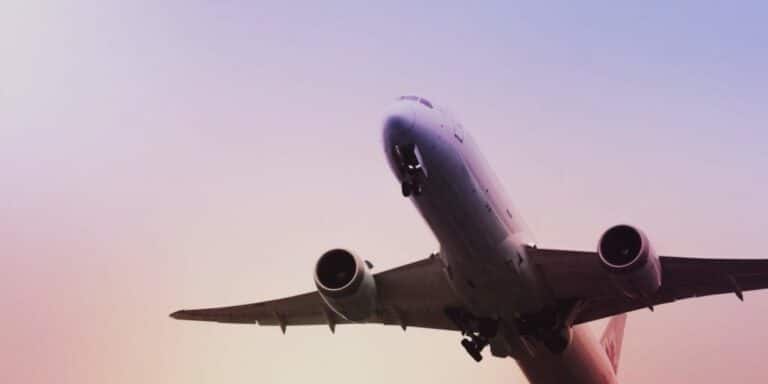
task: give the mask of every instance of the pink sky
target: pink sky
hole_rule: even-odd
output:
[[[588,4],[578,7],[498,4],[466,9],[466,5],[393,3],[376,7],[336,3],[319,6],[238,2],[97,4],[12,1],[0,6],[0,305],[6,310],[0,328],[0,383],[226,383],[365,382],[520,383],[522,376],[512,360],[488,359],[477,365],[460,348],[458,335],[446,332],[366,326],[340,327],[334,337],[324,328],[289,328],[285,337],[277,329],[171,321],[166,315],[179,308],[244,303],[312,290],[311,266],[323,251],[339,246],[355,250],[382,270],[425,257],[438,245],[389,173],[379,144],[381,112],[396,95],[416,93],[455,111],[482,147],[542,246],[592,250],[601,232],[613,223],[631,222],[646,230],[660,253],[679,256],[765,258],[768,135],[765,6],[757,3],[736,7],[707,4],[612,6]],[[748,293],[744,304],[731,295],[682,302],[630,315],[619,377],[625,382],[765,383],[768,378],[762,359],[768,335],[768,293]]]

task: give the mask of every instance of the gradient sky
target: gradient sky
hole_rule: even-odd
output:
[[[766,258],[768,134],[768,6],[763,2],[571,2],[486,3],[468,8],[466,2],[320,2],[316,3],[227,1],[129,2],[48,2],[13,0],[0,3],[0,307],[0,383],[229,383],[366,382],[513,383],[523,379],[514,361],[489,358],[477,365],[461,350],[457,333],[369,325],[340,327],[332,337],[326,327],[279,329],[172,321],[166,315],[178,308],[246,303],[312,290],[312,265],[322,252],[337,245],[357,251],[381,270],[427,256],[438,245],[387,169],[380,143],[380,124],[385,106],[399,94],[419,94],[452,110],[476,138],[542,246],[592,250],[603,229],[624,221],[644,228],[661,254],[699,257]],[[748,293],[744,304],[731,295],[682,302],[630,315],[619,377],[625,382],[765,383],[768,379],[764,358],[768,341],[768,293]]]

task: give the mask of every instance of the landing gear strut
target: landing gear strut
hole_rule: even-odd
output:
[[[418,196],[422,193],[424,181],[427,179],[428,174],[426,169],[420,152],[417,146],[413,144],[407,144],[405,145],[395,145],[392,149],[392,153],[397,162],[397,165],[402,176],[401,190],[404,197],[414,196]]]
[[[449,309],[445,311],[448,316],[456,325],[465,337],[461,339],[461,344],[467,352],[475,361],[480,362],[483,358],[481,353],[485,347],[489,345],[491,338],[495,337],[498,330],[498,320],[477,318],[464,311],[455,309]]]

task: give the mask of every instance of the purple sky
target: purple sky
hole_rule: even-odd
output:
[[[384,107],[399,94],[419,94],[454,111],[480,144],[542,247],[592,249],[603,229],[626,221],[645,229],[661,254],[703,257],[766,258],[768,131],[768,75],[768,7],[762,2],[597,3],[493,4],[389,2],[375,6],[349,3],[235,2],[48,2],[13,0],[0,5],[0,305],[5,309],[0,334],[0,383],[235,383],[360,382],[502,383],[519,382],[522,376],[512,360],[488,359],[478,366],[465,355],[454,333],[369,326],[340,327],[333,338],[326,328],[290,328],[284,337],[278,329],[175,322],[166,315],[177,308],[245,303],[311,290],[311,266],[324,250],[339,246],[354,250],[383,269],[425,257],[438,246],[415,210],[403,198],[384,161],[379,130]],[[765,383],[768,377],[762,357],[768,336],[768,293],[748,293],[744,304],[731,295],[688,301],[630,315],[619,376],[625,382]]]

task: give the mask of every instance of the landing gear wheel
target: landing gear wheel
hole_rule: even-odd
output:
[[[472,340],[468,339],[462,339],[461,344],[467,352],[476,362],[480,362],[483,358],[478,347]]]
[[[467,352],[475,361],[480,362],[482,358],[481,352],[490,344],[490,340],[497,336],[500,321],[487,318],[477,318],[464,310],[455,308],[445,308],[445,315],[455,324],[457,329],[461,331],[462,337],[461,344]]]
[[[403,181],[401,185],[401,189],[403,197],[408,197],[412,194],[413,190],[413,187],[410,182],[404,181]]]
[[[417,181],[403,181],[401,184],[401,189],[403,197],[408,197],[412,195],[415,196],[419,196],[423,190],[423,186]]]

